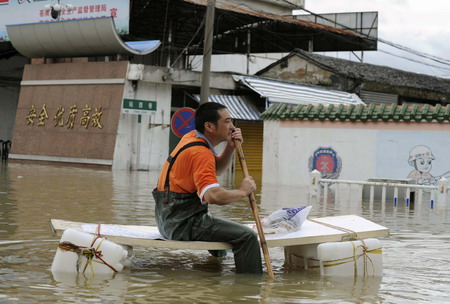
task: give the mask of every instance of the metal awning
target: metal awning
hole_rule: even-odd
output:
[[[261,120],[261,115],[257,108],[243,96],[233,95],[210,95],[208,99],[209,102],[216,102],[226,106],[230,114],[233,119],[246,120]],[[194,95],[195,99],[199,102],[200,100],[200,95]]]
[[[298,105],[299,104],[343,104],[348,105],[352,104],[357,105],[365,105],[365,103],[355,94],[321,88],[312,86],[288,83],[260,78],[254,77],[240,76],[234,75],[235,80],[240,82],[259,94],[261,97],[266,98],[268,108],[272,103],[282,103]]]
[[[212,54],[279,53],[287,53],[297,48],[308,50],[313,47],[313,52],[377,50],[377,40],[345,29],[333,27],[297,19],[292,16],[282,16],[276,13],[270,13],[259,10],[252,9],[246,6],[247,1],[216,1],[214,35]],[[142,39],[159,39],[169,46],[167,38],[170,37],[170,49],[179,53],[187,47],[187,55],[203,55],[204,19],[207,8],[208,0],[133,0],[133,6],[130,17],[130,37],[138,37]],[[287,2],[282,0],[273,0],[272,2]]]
[[[377,50],[377,40],[333,24],[320,24],[299,19],[294,16],[284,16],[274,13],[265,12],[261,9],[253,9],[241,1],[217,1],[215,7],[215,20],[220,20],[215,27],[214,33],[213,54],[246,53],[286,52],[296,48],[308,49],[312,46],[314,51],[338,51]],[[209,0],[182,0],[187,4],[195,5],[200,8],[208,5]],[[190,54],[198,52],[204,48],[196,45],[189,49]],[[190,19],[198,14],[198,9],[188,13]],[[285,0],[278,0],[272,2],[290,2]],[[184,15],[191,9],[188,8]],[[193,21],[187,21],[186,25]]]
[[[103,17],[101,18],[96,18],[35,23],[19,24],[6,26],[11,43],[18,52],[25,56],[30,58],[51,57],[79,57],[102,56],[124,54],[145,55],[150,53],[157,49],[160,44],[159,40],[123,42],[117,33],[112,17]]]

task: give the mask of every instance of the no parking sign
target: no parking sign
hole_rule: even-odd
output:
[[[195,129],[195,110],[191,108],[186,107],[180,109],[173,114],[171,121],[171,128],[174,134],[178,136],[179,137],[181,137],[190,131]]]

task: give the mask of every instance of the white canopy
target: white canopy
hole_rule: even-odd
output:
[[[160,44],[160,40],[144,41],[137,41],[123,42],[117,33],[112,16],[99,18],[32,23],[9,25],[6,26],[10,40],[16,50],[23,55],[30,58],[51,57],[79,57],[102,56],[124,54],[145,55],[150,53],[157,49]]]

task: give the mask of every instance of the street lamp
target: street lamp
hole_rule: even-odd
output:
[[[50,4],[44,6],[45,11],[50,11],[51,13],[51,17],[54,19],[60,19],[61,10],[64,9],[70,12],[73,10],[73,5],[71,4],[60,4],[60,0],[58,0],[58,3],[54,5],[50,5]]]

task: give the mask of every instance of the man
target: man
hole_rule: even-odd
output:
[[[195,115],[195,130],[184,135],[164,165],[160,175],[157,188],[153,192],[156,204],[155,213],[159,231],[165,237],[172,240],[228,242],[232,244],[237,273],[262,273],[261,254],[257,234],[249,227],[230,221],[213,217],[208,211],[208,204],[226,205],[248,196],[256,189],[256,185],[252,177],[244,178],[238,189],[229,190],[220,186],[216,175],[223,173],[230,163],[235,146],[234,140],[244,141],[240,129],[234,127],[229,113],[225,106],[217,103],[208,102],[199,106]],[[224,141],[228,142],[221,156],[216,154],[214,147]]]

